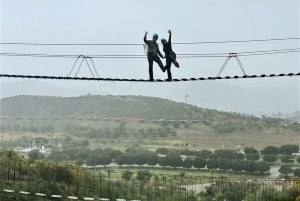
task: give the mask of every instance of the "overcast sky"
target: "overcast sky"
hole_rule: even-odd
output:
[[[185,1],[163,0],[109,0],[28,0],[24,1],[10,0],[1,0],[1,42],[65,43],[142,43],[144,32],[148,30],[150,38],[155,31],[160,37],[167,37],[167,30],[171,29],[173,33],[173,42],[192,42],[299,37],[299,19],[300,4],[298,0],[253,0],[249,1],[233,0],[189,0]],[[289,113],[300,109],[300,77],[289,78],[259,79],[178,83],[119,83],[64,81],[34,81],[1,79],[1,96],[21,94],[62,95],[67,96],[87,94],[136,95],[143,95],[161,97],[184,102],[187,93],[189,103],[204,107],[255,114],[279,112]],[[35,74],[65,76],[71,69],[75,60],[67,58],[35,58],[7,57],[1,56],[1,73],[14,74]],[[142,46],[43,46],[16,46],[1,45],[1,52],[87,55],[92,54],[144,54]],[[300,58],[298,53],[240,57],[247,74],[261,74],[300,72]],[[299,40],[256,43],[203,44],[197,45],[173,45],[173,49],[178,53],[211,53],[236,52],[296,48],[300,46]],[[101,77],[135,78],[148,79],[148,65],[146,59],[95,59],[94,61]],[[226,58],[183,58],[178,59],[181,65],[179,69],[172,67],[173,78],[215,76]],[[222,75],[241,75],[242,73],[235,60],[231,60]],[[154,63],[154,77],[164,79],[168,76],[161,72]],[[78,76],[90,76],[87,66],[83,66]]]

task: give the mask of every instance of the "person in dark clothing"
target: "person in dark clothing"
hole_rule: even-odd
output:
[[[170,29],[168,32],[169,33],[169,37],[168,41],[165,39],[161,39],[161,41],[163,45],[163,51],[165,52],[166,64],[165,69],[167,70],[168,78],[167,80],[171,81],[172,79],[171,69],[171,65],[172,63],[177,67],[179,68],[179,64],[176,60],[176,54],[172,49],[171,38],[172,34]]]
[[[159,57],[164,58],[159,49],[159,47],[157,43],[158,38],[158,34],[154,34],[152,40],[147,40],[147,36],[148,32],[145,32],[144,41],[148,46],[148,50],[147,55],[149,66],[149,77],[150,81],[152,81],[154,80],[153,75],[153,61],[155,61],[159,66],[163,72],[165,72],[165,68],[162,62]]]

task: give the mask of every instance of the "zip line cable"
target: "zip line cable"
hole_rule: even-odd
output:
[[[18,45],[37,46],[138,46],[143,44],[141,43],[41,43],[21,42],[1,42],[0,45]],[[239,40],[216,41],[210,41],[190,42],[180,42],[174,43],[172,44],[183,45],[187,45],[206,44],[215,44],[234,43],[241,43],[260,42],[280,41],[300,40],[300,37],[289,37],[287,38],[279,38],[259,39]]]
[[[283,54],[300,52],[300,48],[288,48],[286,49],[262,50],[254,51],[237,52],[233,54],[237,54],[239,56],[257,56],[262,55],[279,54]],[[81,55],[69,54],[51,54],[29,53],[16,53],[4,52],[0,52],[1,57],[2,56],[21,57],[47,57],[52,58],[50,57],[59,58],[77,58]],[[99,54],[97,55],[85,55],[85,57],[90,58],[107,58],[120,59],[124,58],[129,59],[146,58],[146,56],[142,54]],[[228,55],[233,53],[186,53],[184,54],[177,54],[179,59],[180,58],[185,58],[210,57],[227,57]]]
[[[196,81],[217,80],[243,79],[256,78],[265,78],[270,77],[268,78],[281,77],[287,77],[300,76],[300,72],[296,73],[292,73],[270,74],[252,75],[234,76],[230,76],[218,77],[220,76],[213,77],[209,77],[189,78],[173,79],[172,81],[165,79],[167,80],[160,79],[152,80],[154,81],[143,79],[138,79],[116,78],[104,78],[98,77],[100,78],[90,77],[71,77],[57,76],[37,75],[27,75],[5,74],[0,74],[0,78],[15,78],[32,79],[36,79],[57,80],[72,80],[99,81],[108,81],[117,82],[115,81],[122,82],[177,82]]]

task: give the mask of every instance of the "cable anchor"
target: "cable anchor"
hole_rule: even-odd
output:
[[[218,78],[219,76],[220,78],[221,74],[227,65],[229,61],[231,58],[235,58],[237,62],[238,63],[240,68],[245,76],[247,75],[239,58],[237,53],[229,53],[229,54],[226,59],[219,71],[217,75]]]
[[[76,59],[70,72],[68,73],[67,77],[68,77],[72,74],[73,70],[75,72],[75,69],[76,65],[79,61],[81,58],[81,61],[77,70],[77,71],[74,76],[74,77],[78,77],[77,76],[80,70],[83,63],[84,61],[88,67],[91,74],[95,79],[95,75],[98,77],[96,78],[100,78],[99,74],[98,73],[94,62],[92,57],[87,56],[83,55],[79,55]],[[93,68],[92,70],[90,64],[91,63],[93,67]],[[94,69],[94,73],[93,71]]]

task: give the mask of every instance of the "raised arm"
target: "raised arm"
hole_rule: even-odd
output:
[[[148,32],[146,30],[144,37],[144,39],[143,39],[146,44],[148,44],[147,37]]]
[[[168,42],[171,44],[171,37],[172,35],[171,30],[168,30],[169,36]]]

